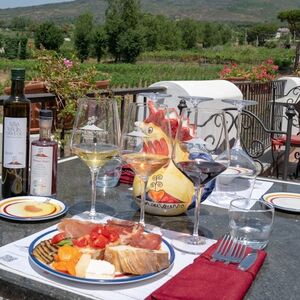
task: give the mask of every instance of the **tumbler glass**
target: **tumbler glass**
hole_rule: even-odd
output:
[[[229,225],[230,233],[233,237],[237,237],[243,239],[244,243],[254,249],[263,249],[268,243],[273,223],[274,215],[274,207],[269,203],[260,200],[252,199],[239,198],[231,201],[229,209]]]

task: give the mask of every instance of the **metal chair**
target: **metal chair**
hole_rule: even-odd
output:
[[[296,179],[299,174],[300,170],[300,86],[296,86],[289,91],[284,97],[286,101],[285,103],[281,102],[277,103],[273,100],[273,108],[277,104],[288,107],[287,112],[292,114],[292,122],[291,126],[299,129],[296,134],[290,134],[290,147],[299,149],[295,151],[294,157],[297,161],[296,169],[294,175]],[[288,134],[279,135],[277,134],[273,134],[271,139],[272,141],[272,153],[274,161],[277,161],[276,166],[277,166],[276,170],[277,178],[279,174],[278,167],[278,161],[280,157],[280,153],[282,146],[287,147]],[[284,116],[276,116],[272,115],[273,122],[281,118],[281,123]],[[292,132],[292,128],[288,129],[287,128],[287,132]],[[293,109],[294,111],[290,110]]]

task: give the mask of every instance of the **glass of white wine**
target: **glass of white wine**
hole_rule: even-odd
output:
[[[72,133],[70,147],[72,152],[80,158],[90,169],[92,185],[92,199],[91,208],[87,218],[92,219],[102,219],[103,215],[96,213],[96,179],[100,168],[106,164],[110,160],[118,156],[119,155],[120,125],[116,100],[105,98],[100,99],[96,98],[86,97],[78,101],[78,109],[76,115]]]
[[[145,208],[146,190],[148,178],[154,173],[169,163],[172,153],[172,148],[170,130],[170,122],[168,116],[168,111],[167,106],[155,104],[149,100],[147,104],[141,103],[131,103],[129,107],[128,114],[122,131],[121,144],[121,156],[123,161],[129,165],[141,182],[140,223],[141,225],[145,226],[145,221],[144,217],[145,213]]]

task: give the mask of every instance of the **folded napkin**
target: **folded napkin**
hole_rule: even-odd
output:
[[[203,299],[208,300],[217,300],[226,299],[235,300],[242,299],[251,285],[263,263],[266,256],[266,252],[262,250],[258,250],[258,256],[253,266],[246,271],[237,270],[237,265],[231,264],[227,265],[221,262],[210,262],[211,256],[215,250],[219,242],[217,242],[208,249],[201,255],[195,259],[193,263],[189,265],[145,299],[150,300],[199,300]],[[248,247],[247,252],[252,251]]]
[[[133,171],[128,165],[124,165],[123,167],[122,165],[122,170],[121,175],[119,181],[121,183],[132,185],[134,178],[135,175]]]

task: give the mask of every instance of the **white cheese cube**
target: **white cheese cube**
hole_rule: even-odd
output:
[[[103,260],[99,260],[91,259],[87,268],[85,276],[87,278],[93,279],[97,279],[114,278],[115,274],[115,266],[108,262]]]

